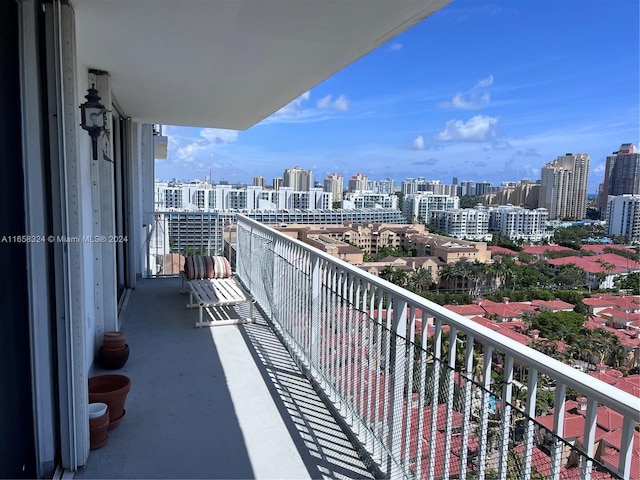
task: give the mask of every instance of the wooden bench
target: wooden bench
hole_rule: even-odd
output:
[[[180,273],[182,280],[181,293],[190,293],[190,298],[187,308],[199,307],[199,319],[195,327],[244,323],[253,322],[253,304],[254,300],[249,293],[244,290],[238,280],[232,276],[231,265],[224,256],[212,256],[194,255],[185,257],[184,269]],[[248,318],[232,318],[235,312],[228,307],[248,302],[250,306],[250,314]],[[204,321],[202,312],[206,309],[212,320]]]
[[[249,323],[253,322],[253,304],[255,300],[246,292],[234,278],[223,278],[215,279],[195,279],[186,281],[185,284],[188,288],[190,299],[187,308],[199,307],[199,318],[196,327]],[[248,303],[250,312],[248,318],[231,318],[229,311],[221,307],[237,305],[243,303]],[[213,319],[206,321],[203,318],[203,309],[211,309],[209,313]]]

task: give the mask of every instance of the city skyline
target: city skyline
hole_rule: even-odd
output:
[[[591,156],[587,193],[594,194],[604,177],[606,157],[624,143],[639,144],[638,39],[632,24],[638,17],[638,2],[627,0],[608,2],[604,0],[520,3],[455,0],[445,8],[297,98],[247,131],[165,125],[164,132],[169,138],[168,159],[156,162],[156,178],[188,180],[210,177],[214,182],[250,183],[257,173],[270,181],[296,165],[313,171],[314,180],[320,181],[333,172],[341,173],[346,180],[359,171],[373,179],[419,177],[450,183],[452,178],[497,184],[505,181],[538,180],[543,166],[566,153],[585,153]]]

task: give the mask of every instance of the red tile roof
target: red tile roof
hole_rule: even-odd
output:
[[[574,305],[569,303],[558,300],[549,301],[541,300],[532,300],[531,304],[538,307],[544,307],[548,309],[556,311],[559,310],[573,310]]]
[[[596,298],[589,297],[591,298],[584,298],[583,301],[584,304],[591,307],[612,307],[616,304],[615,303],[613,299]]]
[[[571,264],[583,269],[589,273],[595,273],[618,274],[633,271],[640,270],[640,264],[624,257],[614,254],[606,254],[584,257],[572,256],[546,260],[549,265],[566,265]],[[610,270],[605,268],[606,263],[613,266]]]
[[[483,306],[484,310],[485,310],[487,315],[495,315],[502,318],[515,318],[519,317],[520,313],[514,309],[509,305],[505,304],[496,304],[494,305]]]
[[[638,313],[628,313],[624,311],[618,309],[612,308],[606,308],[598,313],[599,316],[605,315],[609,315],[615,319],[619,319],[626,322],[632,322],[636,321],[640,318]]]
[[[518,252],[510,249],[498,246],[489,246],[488,249],[491,253],[493,257],[494,254],[505,255],[514,255],[514,256],[518,254]]]
[[[529,246],[524,246],[522,250],[523,252],[535,255],[544,255],[548,251],[558,252],[559,251],[570,251],[573,249],[557,245],[543,245],[541,246],[531,245]]]
[[[632,251],[634,250],[621,245],[603,244],[597,244],[595,245],[582,245],[581,250],[593,252],[598,253],[603,253],[605,249],[613,249],[625,251]]]
[[[484,309],[478,305],[472,304],[470,305],[444,305],[444,307],[454,312],[464,316],[476,315],[480,315],[480,316],[484,314]]]
[[[615,305],[620,309],[625,310],[633,310],[637,311],[640,310],[640,296],[625,296],[621,297],[615,297],[614,300]]]

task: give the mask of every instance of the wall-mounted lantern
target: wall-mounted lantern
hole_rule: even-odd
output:
[[[88,94],[84,97],[88,100],[80,106],[81,112],[81,122],[80,126],[88,132],[91,138],[92,144],[93,160],[97,160],[97,142],[99,137],[106,128],[106,109],[100,102],[101,98],[95,88],[93,84],[88,90]]]

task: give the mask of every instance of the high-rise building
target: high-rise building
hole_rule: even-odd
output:
[[[475,186],[475,195],[477,196],[487,194],[492,192],[493,191],[498,190],[494,188],[492,183],[488,182],[478,182]]]
[[[587,198],[587,184],[590,158],[588,154],[576,154],[568,153],[545,165],[541,171],[541,187],[538,207],[545,208],[549,213],[549,220],[563,219],[567,218],[582,219],[586,216]]]
[[[348,182],[348,192],[359,192],[366,191],[368,186],[368,178],[366,174],[357,173],[351,177]]]
[[[298,166],[296,166],[292,169],[284,169],[284,186],[293,188],[294,191],[309,191],[313,186],[313,175],[311,170],[305,170]]]
[[[476,194],[476,185],[474,181],[462,181],[460,185],[461,185],[461,189],[460,194],[462,196],[475,196]]]
[[[487,211],[489,214],[489,231],[500,232],[512,240],[517,240],[519,239],[532,242],[537,242],[546,239],[548,240],[552,233],[547,230],[546,224],[548,219],[548,214],[547,210],[543,208],[529,209],[517,206],[509,205],[503,205],[496,207],[478,207],[478,209]]]
[[[274,177],[272,183],[272,189],[275,190],[279,190],[283,185],[284,187],[284,181],[282,177]]]
[[[417,221],[421,223],[428,223],[430,216],[430,211],[435,210],[449,210],[459,208],[459,197],[446,195],[437,195],[430,192],[419,194],[410,194],[405,197],[403,202],[402,211],[409,222]]]
[[[344,188],[344,179],[342,175],[334,172],[325,178],[323,188],[324,192],[331,192],[333,197],[333,202],[338,202],[342,201]]]
[[[368,183],[367,190],[374,192],[372,193],[391,194],[395,194],[395,180],[388,178],[384,180],[369,180]]]
[[[607,204],[606,215],[606,234],[609,235],[623,236],[627,237],[630,242],[640,242],[640,195],[634,195],[627,194],[618,196],[609,196]]]
[[[430,210],[429,225],[444,231],[451,237],[462,239],[481,240],[491,240],[491,236],[488,232],[489,228],[489,212],[484,210],[468,209],[456,209],[447,210]]]
[[[253,186],[258,186],[264,188],[265,186],[265,178],[262,176],[255,176],[253,179]]]
[[[630,143],[626,143],[621,145],[619,150],[606,158],[606,164],[604,181],[600,198],[601,218],[605,217],[609,196],[618,196],[626,194],[636,195],[640,194],[640,153],[636,152],[634,145]]]

